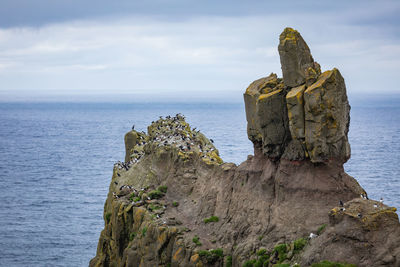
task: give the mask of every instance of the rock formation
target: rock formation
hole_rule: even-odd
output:
[[[104,210],[105,227],[100,235],[96,256],[90,261],[90,266],[152,266],[309,266],[325,260],[346,263],[338,266],[400,266],[400,223],[395,209],[368,198],[366,193],[355,180],[344,172],[343,163],[351,156],[347,137],[350,110],[343,78],[337,69],[321,73],[319,65],[313,59],[306,43],[297,31],[287,28],[280,36],[279,50],[282,66],[283,80],[272,74],[251,83],[244,94],[248,136],[254,144],[254,155],[238,166],[232,163],[224,163],[213,143],[200,132],[191,128],[180,114],[153,122],[148,128],[147,134],[131,131],[125,136],[126,160],[115,165]]]
[[[306,43],[298,32],[290,28],[286,28],[280,36],[279,51],[282,67],[283,79],[279,79],[276,74],[272,74],[265,78],[260,79],[250,84],[244,95],[245,100],[249,139],[253,142],[256,148],[260,148],[267,157],[274,159],[285,158],[291,160],[302,160],[309,159],[315,163],[328,161],[333,159],[345,163],[350,157],[350,147],[347,136],[350,119],[349,115],[350,109],[347,98],[344,80],[339,71],[335,69],[321,73],[319,64],[315,62]]]

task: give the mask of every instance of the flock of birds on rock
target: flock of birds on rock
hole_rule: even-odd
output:
[[[339,211],[344,212],[346,210],[344,206],[344,204],[342,200],[339,200]],[[367,200],[369,200],[367,194],[362,193],[361,195],[360,193],[360,198]],[[318,235],[310,232],[309,239],[312,239],[318,237]],[[379,201],[380,203],[379,202],[381,209],[383,206],[383,198],[381,197]],[[363,218],[363,217],[362,213],[358,213],[357,216],[359,219]],[[378,208],[379,207],[378,204],[374,203],[373,206],[374,208]]]
[[[178,148],[180,152],[185,153],[195,152],[200,154],[201,158],[204,160],[215,163],[222,163],[222,161],[219,157],[218,152],[214,146],[212,139],[207,139],[200,131],[195,128],[191,129],[188,123],[185,122],[185,118],[182,114],[177,114],[173,117],[167,115],[164,119],[161,115],[157,121],[152,121],[151,125],[148,128],[148,136],[143,132],[137,132],[138,139],[135,146],[131,149],[130,162],[117,162],[114,166],[120,170],[128,170],[134,164],[140,161],[145,154],[145,146],[148,146],[157,148],[169,146]],[[133,132],[135,128],[133,124],[132,128]]]

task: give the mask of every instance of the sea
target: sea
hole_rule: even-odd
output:
[[[146,131],[148,125],[160,116],[184,114],[188,122],[214,141],[224,161],[239,164],[253,153],[251,142],[247,139],[245,114],[243,104],[200,103],[196,104],[133,103],[0,103],[0,266],[88,266],[89,260],[95,256],[99,235],[104,225],[102,214],[114,163],[124,159],[124,134],[135,125],[135,130]],[[386,204],[400,209],[400,105],[396,103],[387,105],[383,102],[378,105],[352,105],[349,137],[352,150],[352,157],[345,165],[345,170],[358,181],[373,199],[383,198]]]

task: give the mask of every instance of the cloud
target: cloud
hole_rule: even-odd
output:
[[[309,45],[314,56],[324,69],[338,67],[346,79],[348,89],[350,93],[374,92],[379,87],[384,92],[399,92],[395,83],[397,75],[396,70],[400,66],[399,39],[392,36],[399,30],[378,23],[365,26],[351,21],[361,21],[363,16],[371,14],[357,11],[351,14],[345,12],[337,14],[323,12],[319,14],[305,11],[294,14],[280,14],[237,16],[206,15],[187,17],[183,20],[164,19],[157,16],[125,16],[117,18],[90,18],[43,25],[39,27],[14,27],[0,29],[0,92],[2,99],[11,100],[15,95],[24,96],[28,99],[33,95],[49,94],[54,95],[129,95],[158,100],[179,97],[203,100],[214,98],[222,100],[241,101],[242,92],[253,80],[275,72],[281,75],[279,56],[277,52],[278,36],[285,26],[293,26],[299,30]]]

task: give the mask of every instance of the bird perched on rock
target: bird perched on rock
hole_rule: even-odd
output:
[[[310,233],[309,238],[312,239],[316,237],[317,237],[317,235],[313,233]]]
[[[360,213],[357,214],[358,218],[362,218],[362,214]]]
[[[339,200],[339,206],[341,207],[345,206],[344,205],[342,201],[343,200]]]
[[[132,130],[134,130],[135,126],[134,124],[132,127]]]

